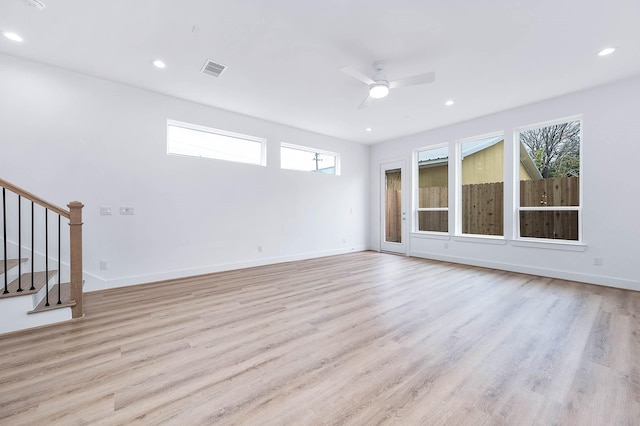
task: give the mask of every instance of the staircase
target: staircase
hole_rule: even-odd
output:
[[[82,204],[78,202],[68,203],[69,210],[62,209],[0,178],[2,194],[2,231],[0,243],[0,334],[54,323],[82,317]],[[62,220],[68,221],[69,231],[62,233]]]

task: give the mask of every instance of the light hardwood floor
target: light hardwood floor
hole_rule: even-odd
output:
[[[185,280],[88,293],[85,297],[86,319],[0,337],[0,425],[222,424],[270,425],[274,424],[525,425],[640,425],[640,293],[499,271],[369,252],[227,272]]]

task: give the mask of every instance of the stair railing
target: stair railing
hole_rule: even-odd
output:
[[[70,202],[67,206],[69,210],[61,208],[5,180],[0,178],[0,185],[2,192],[3,241],[4,271],[4,288],[0,293],[9,294],[8,281],[7,210],[6,191],[17,195],[17,211],[18,283],[17,293],[25,290],[21,281],[22,271],[21,262],[22,248],[22,199],[30,200],[31,214],[31,283],[25,283],[24,287],[30,285],[29,291],[35,289],[33,281],[34,277],[35,249],[35,226],[34,205],[44,207],[45,249],[44,257],[46,273],[45,277],[46,283],[46,306],[53,304],[61,304],[61,287],[60,282],[61,272],[61,221],[63,217],[69,221],[69,263],[70,299],[76,303],[72,308],[72,318],[79,318],[83,316],[82,237],[82,212],[83,204],[77,201]],[[57,215],[57,234],[58,288],[57,301],[49,301],[49,219],[50,213]]]

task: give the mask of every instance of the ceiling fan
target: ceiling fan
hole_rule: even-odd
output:
[[[412,86],[431,83],[435,81],[435,72],[430,72],[401,79],[392,81],[388,81],[384,72],[384,61],[375,61],[372,66],[375,72],[374,76],[370,78],[357,70],[349,66],[339,69],[346,74],[369,85],[369,95],[365,99],[357,108],[362,109],[370,105],[373,100],[386,97],[391,89],[402,87]]]

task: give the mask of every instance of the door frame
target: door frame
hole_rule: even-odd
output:
[[[408,184],[406,165],[406,160],[402,159],[398,160],[390,161],[380,163],[380,251],[398,254],[407,255],[408,251],[408,233],[409,228],[407,220],[409,216],[407,213],[407,182]],[[385,226],[386,222],[386,170],[400,169],[401,173],[401,243],[385,242],[386,232]]]

